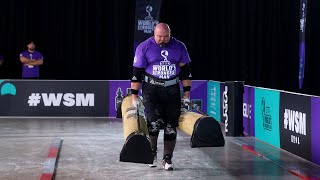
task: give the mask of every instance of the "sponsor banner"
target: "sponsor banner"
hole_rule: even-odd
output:
[[[307,14],[307,4],[308,0],[300,0],[300,17],[299,22],[300,20],[299,38],[299,76],[299,88],[301,89],[303,85],[304,74],[305,62],[305,34]]]
[[[222,82],[220,84],[220,120],[221,120],[220,122],[224,124],[225,123],[223,119],[224,109],[223,110],[224,98],[225,84],[226,83]]]
[[[254,117],[254,87],[244,86],[243,103],[243,120],[244,132],[252,136],[255,136],[255,132]]]
[[[222,92],[221,103],[221,107],[222,113],[221,120],[225,125],[225,134],[228,135],[229,135],[229,131],[230,125],[229,119],[233,117],[227,114],[230,114],[229,103],[231,103],[229,99],[230,99],[229,95],[230,97],[229,89],[226,83],[223,86]],[[232,98],[231,99],[232,101]]]
[[[207,97],[208,95],[207,103],[208,101],[207,108],[207,113],[219,122],[221,122],[220,109],[220,98],[221,100],[220,91],[220,82],[212,81],[208,81],[207,86]]]
[[[320,133],[320,98],[318,97],[312,97],[311,102],[312,113],[311,118],[311,125],[312,129],[311,129],[312,155],[312,162],[316,163],[316,164],[320,165],[320,139],[319,141]]]
[[[281,148],[295,154],[308,160],[311,160],[311,99],[309,96],[305,96],[287,93],[285,92],[281,92],[280,97],[281,101],[280,102],[280,113],[279,117],[280,129],[280,140]]]
[[[109,116],[112,117],[121,117],[121,105],[123,98],[128,94],[128,90],[132,87],[131,86],[130,80],[125,80],[123,81],[110,81],[109,84],[110,89],[109,90]],[[141,89],[139,93],[141,94]]]
[[[272,90],[265,89],[259,88],[255,88],[254,94],[255,98],[254,107],[255,132],[255,137],[259,139],[277,147],[280,148],[280,139],[279,120],[279,116],[280,92]]]
[[[109,85],[107,81],[55,81],[33,80],[7,80],[5,81],[0,81],[0,89],[1,93],[0,98],[0,116],[76,116],[74,117],[83,116],[89,117],[94,116],[108,116],[108,95]]]
[[[154,28],[159,22],[160,14],[160,10],[162,2],[162,0],[136,0],[135,22],[134,43],[134,50],[135,50],[138,44],[150,37],[153,36],[153,32]]]
[[[195,104],[197,104],[197,105],[202,112],[207,113],[207,81],[203,80],[193,80],[192,83],[190,95],[190,101]],[[180,87],[182,92],[183,92],[182,85],[181,87],[181,83],[180,82]]]
[[[243,93],[244,89],[243,82],[241,81],[227,81],[225,83],[222,100],[222,106],[223,112],[222,121],[224,121],[225,125],[225,132],[226,136],[243,136]]]
[[[119,114],[121,110],[117,112],[117,108],[120,108],[121,103],[123,98],[128,92],[131,86],[130,80],[126,80],[124,81],[110,81],[109,86],[110,87],[109,94],[109,116],[112,117],[121,117],[121,114]],[[207,105],[207,81],[203,80],[193,80],[192,82],[192,86],[191,90],[190,99],[191,102],[197,104],[200,110],[206,113]],[[183,88],[182,90],[181,82],[180,85],[181,93],[183,93]],[[140,96],[142,92],[140,88],[139,94]]]

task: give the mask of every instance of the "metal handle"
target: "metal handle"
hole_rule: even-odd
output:
[[[141,132],[140,122],[139,113],[139,104],[138,102],[136,109],[137,107],[137,119],[138,131]]]
[[[186,104],[194,109],[201,114],[205,116],[209,116],[207,114],[200,110],[199,106],[197,104],[190,102],[186,102]]]

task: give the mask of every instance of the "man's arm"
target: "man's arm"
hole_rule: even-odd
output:
[[[192,79],[191,72],[189,65],[188,64],[186,68],[186,63],[179,63],[179,67],[180,66],[182,71],[181,74],[182,72],[181,78],[181,82],[184,89],[184,93],[183,98],[191,99],[190,98],[190,91],[192,83]],[[189,87],[190,89],[187,88]]]
[[[144,68],[140,68],[134,67],[133,70],[133,72],[131,80],[131,86],[132,102],[133,106],[136,106],[138,102],[138,92],[140,89],[141,84],[143,80],[144,74],[144,70],[145,70]]]
[[[189,87],[187,86],[191,87],[192,83],[192,81],[190,80],[183,80],[181,81],[184,88],[185,87]],[[184,93],[183,98],[187,98],[190,99],[190,91],[184,91]]]
[[[43,59],[38,59],[40,60],[35,60],[29,63],[24,64],[27,65],[38,66],[43,64]]]
[[[136,90],[139,91],[141,84],[140,82],[131,82],[131,88],[132,90]],[[138,101],[138,95],[137,94],[133,94],[132,92],[132,102],[134,102]]]
[[[31,63],[36,61],[37,60],[27,58],[23,56],[20,56],[20,59],[21,63],[26,64]]]

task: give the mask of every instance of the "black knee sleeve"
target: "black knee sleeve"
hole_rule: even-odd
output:
[[[153,131],[152,133],[149,129],[149,135],[152,136],[158,136],[159,134],[159,130],[155,132]]]
[[[160,122],[159,120],[154,122],[148,123],[147,127],[148,125],[148,129],[149,135],[154,136],[158,136],[160,129]]]
[[[164,140],[167,141],[172,141],[176,140],[177,136],[177,132],[176,127],[172,128],[171,126],[168,126],[164,128]]]

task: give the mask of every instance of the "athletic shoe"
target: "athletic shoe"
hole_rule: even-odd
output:
[[[148,165],[150,166],[149,167],[153,168],[151,167],[157,167],[157,152],[154,153],[152,153],[154,158],[153,161],[153,163]]]
[[[166,155],[163,160],[163,163],[162,163],[164,170],[172,171],[174,168],[173,164],[171,160],[171,156],[170,155]]]

